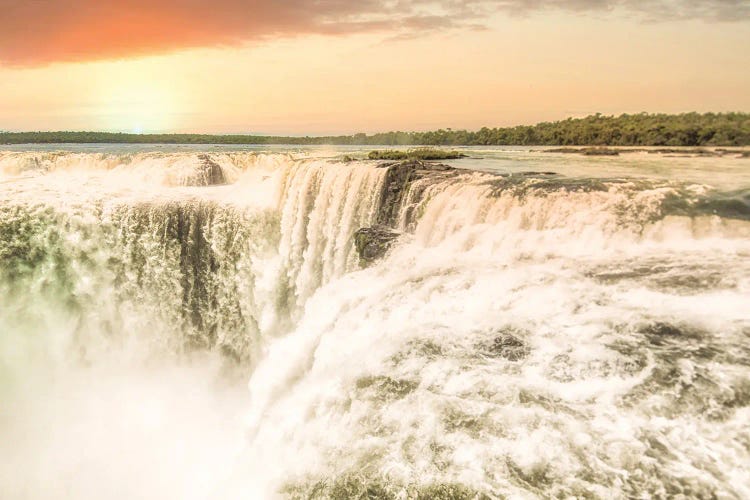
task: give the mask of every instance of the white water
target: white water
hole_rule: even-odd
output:
[[[2,283],[0,358],[3,404],[0,410],[0,495],[4,498],[260,498],[308,493],[319,480],[327,481],[327,494],[355,493],[368,485],[382,495],[435,495],[437,485],[454,485],[492,497],[583,496],[602,498],[678,495],[735,498],[750,496],[750,373],[750,222],[703,213],[663,215],[664,199],[707,194],[711,186],[658,179],[607,183],[600,191],[545,183],[539,175],[511,185],[491,175],[467,172],[442,180],[413,182],[401,208],[400,229],[406,231],[386,258],[369,269],[359,270],[351,233],[374,222],[385,171],[365,162],[345,163],[250,153],[211,153],[230,184],[192,187],[203,162],[196,153],[96,154],[0,153],[3,268],[17,271]],[[182,225],[201,228],[199,239]]]

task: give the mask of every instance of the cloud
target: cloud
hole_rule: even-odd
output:
[[[74,61],[144,55],[195,47],[232,45],[272,38],[310,34],[342,35],[351,33],[424,31],[459,28],[475,14],[471,2],[437,1],[319,0],[0,0],[0,61],[13,65],[34,65],[57,61]]]
[[[58,61],[80,61],[146,55],[196,47],[230,46],[276,38],[312,34],[341,35],[356,33],[383,33],[395,38],[408,38],[430,32],[463,29],[483,29],[483,21],[494,14],[528,15],[535,12],[551,10],[598,13],[620,11],[648,20],[700,18],[713,21],[745,20],[750,18],[750,1],[744,0],[455,0],[99,0],[0,0],[0,62],[7,65],[32,66]]]
[[[495,4],[497,8],[513,14],[528,14],[536,11],[553,9],[577,12],[589,12],[596,13],[617,12],[623,15],[629,15],[645,21],[657,21],[700,19],[707,21],[745,21],[750,19],[750,0],[496,0]]]

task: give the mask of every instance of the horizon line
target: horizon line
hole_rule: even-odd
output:
[[[546,124],[555,124],[568,121],[585,120],[593,118],[615,119],[623,117],[640,116],[658,117],[656,116],[675,117],[689,115],[746,115],[750,115],[750,111],[727,111],[709,112],[688,111],[677,113],[653,112],[644,111],[636,113],[604,114],[599,112],[582,116],[569,116],[561,119],[503,126],[483,126],[475,129],[446,127],[422,130],[406,130],[394,129],[386,131],[370,132],[326,133],[322,134],[288,133],[284,134],[257,132],[191,132],[157,131],[139,132],[116,130],[8,130],[0,129],[0,134],[102,134],[136,136],[142,137],[159,135],[182,136],[204,136],[227,137],[233,136],[275,138],[316,138],[365,136],[369,137],[381,134],[403,133],[408,134],[415,134],[444,131],[449,132],[471,132],[486,129],[511,129],[521,127],[533,127]]]

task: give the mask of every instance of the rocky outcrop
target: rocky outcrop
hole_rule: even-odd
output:
[[[384,255],[391,246],[394,241],[401,234],[384,226],[373,226],[375,227],[362,228],[355,232],[354,237],[355,246],[360,258],[360,266],[366,267]]]
[[[542,150],[543,152],[550,153],[581,154],[587,156],[617,156],[620,154],[620,150],[603,147],[598,147],[576,148],[564,147],[566,148],[558,148]]]
[[[360,258],[360,263],[364,268],[383,256],[400,234],[397,229],[404,198],[414,181],[432,177],[436,181],[458,175],[460,170],[444,164],[419,160],[408,160],[396,162],[386,162],[379,164],[377,168],[383,168],[387,170],[377,210],[376,224],[372,227],[361,228],[354,235],[355,246]]]
[[[380,201],[377,220],[378,225],[390,227],[395,227],[397,222],[402,200],[412,182],[427,177],[434,177],[440,179],[458,174],[458,170],[448,165],[417,160],[410,160],[401,162],[392,162],[380,164],[377,168],[388,168]]]
[[[522,340],[523,336],[526,332],[520,332],[510,328],[505,328],[497,332],[497,336],[490,342],[482,346],[486,356],[497,358],[503,358],[510,361],[518,361],[522,360],[528,356],[530,352],[530,347]]]
[[[368,158],[372,160],[418,160],[429,161],[459,159],[467,156],[457,151],[448,150],[433,148],[419,148],[405,151],[401,150],[378,150],[372,151],[368,154]]]
[[[205,186],[209,186],[225,184],[227,183],[224,173],[220,165],[215,162],[210,156],[205,154],[198,156],[202,163],[200,172],[199,173],[199,185]]]

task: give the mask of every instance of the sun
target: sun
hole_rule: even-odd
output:
[[[137,73],[125,73],[116,80],[111,82],[101,91],[97,106],[105,129],[123,131],[139,134],[146,132],[160,132],[173,130],[177,124],[176,119],[179,111],[175,96],[166,84],[162,81],[140,77]]]

